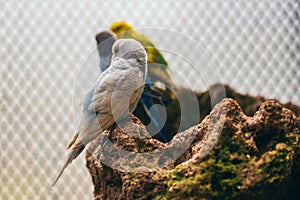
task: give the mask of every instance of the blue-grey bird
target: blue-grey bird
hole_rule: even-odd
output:
[[[100,59],[100,68],[102,72],[107,68],[110,66],[112,54],[112,47],[114,43],[116,40],[115,36],[112,33],[108,31],[103,31],[99,33],[95,36],[95,38],[97,43],[97,47]]]
[[[111,127],[116,121],[129,115],[134,110],[143,91],[147,72],[147,55],[142,45],[134,39],[120,39],[115,42],[112,48],[112,61],[109,68],[102,73],[100,75],[95,84],[87,93],[83,102],[83,108],[79,122],[74,135],[67,147],[71,151],[68,156],[67,160],[53,185],[57,182],[66,167],[82,152],[86,145],[98,136],[104,131]]]
[[[169,135],[168,131],[164,128],[163,129],[164,123],[165,122],[161,119],[160,112],[156,109],[158,108],[154,107],[150,109],[154,104],[152,98],[158,99],[161,105],[162,103],[163,105],[162,99],[163,98],[153,91],[153,84],[150,79],[148,75],[146,78],[146,85],[140,99],[140,104],[143,108],[146,115],[148,115],[149,119],[153,122],[154,126],[151,131],[155,133],[159,132],[161,137],[164,142],[168,142],[170,140],[168,135]],[[107,31],[103,31],[99,33],[95,36],[95,38],[97,43],[97,47],[100,58],[100,68],[102,72],[108,68],[110,63],[111,55],[111,51],[113,44],[116,40],[116,37],[111,32]]]

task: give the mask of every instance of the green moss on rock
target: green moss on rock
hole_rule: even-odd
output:
[[[242,111],[238,103],[231,99],[225,99],[219,103],[205,119],[198,125],[176,136],[170,143],[164,144],[148,138],[130,139],[124,140],[128,135],[119,130],[110,132],[110,138],[124,138],[116,141],[135,143],[142,139],[148,150],[145,150],[140,144],[138,152],[146,152],[150,150],[166,149],[180,141],[180,137],[187,138],[192,134],[194,139],[186,151],[175,163],[164,168],[142,173],[123,172],[107,167],[101,167],[101,162],[88,155],[88,167],[95,183],[95,198],[102,199],[106,198],[115,199],[256,199],[297,199],[299,195],[300,159],[299,131],[300,127],[299,117],[276,101],[270,100],[261,104],[258,111],[252,116],[246,116]],[[205,146],[201,146],[206,134],[212,134],[217,130],[222,130],[221,135],[213,149],[205,157],[198,155]],[[99,140],[93,142],[90,148],[94,155],[100,154],[102,148],[92,148],[100,145]],[[115,178],[120,184],[114,192],[106,185],[107,181],[114,182]],[[136,145],[126,143],[126,145],[115,145],[122,146],[126,151],[126,146],[131,147]]]

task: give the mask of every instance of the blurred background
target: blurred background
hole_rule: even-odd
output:
[[[0,25],[0,133],[1,150],[0,155],[0,199],[93,199],[92,181],[85,165],[85,158],[83,154],[67,169],[55,187],[50,187],[63,164],[66,156],[65,146],[73,134],[74,126],[74,108],[73,104],[76,81],[84,72],[86,64],[91,62],[92,70],[98,70],[89,81],[93,81],[100,71],[96,54],[96,43],[94,37],[97,32],[108,29],[113,22],[123,20],[148,37],[160,48],[169,64],[170,71],[176,83],[201,91],[207,90],[208,86],[222,82],[234,88],[239,92],[254,95],[261,95],[267,98],[275,98],[284,103],[291,101],[300,106],[300,2],[296,0],[272,0],[268,1],[254,0],[250,1],[218,0],[214,1],[206,0],[174,1],[170,0],[160,1],[103,1],[88,0],[84,1],[52,1],[48,0],[38,1],[0,1]],[[192,84],[185,85],[186,80]],[[191,56],[186,60],[182,59],[187,56]]]

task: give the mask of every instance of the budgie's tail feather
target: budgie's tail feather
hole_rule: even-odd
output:
[[[79,135],[79,132],[76,131],[74,135],[68,145],[67,144],[67,149],[68,149],[74,144],[77,139]]]
[[[77,156],[82,152],[85,147],[83,144],[80,148],[74,149],[69,153],[68,158],[61,170],[58,176],[52,185],[53,186],[54,186],[61,176],[67,166],[72,163],[73,160],[76,159]]]

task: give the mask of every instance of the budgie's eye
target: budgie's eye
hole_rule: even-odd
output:
[[[119,50],[117,47],[113,49],[113,53],[116,54],[120,51]]]
[[[116,26],[118,27],[115,27],[114,31],[119,32],[117,31],[121,30],[122,27],[120,26]]]
[[[138,58],[136,60],[139,64],[143,64],[142,59]]]

